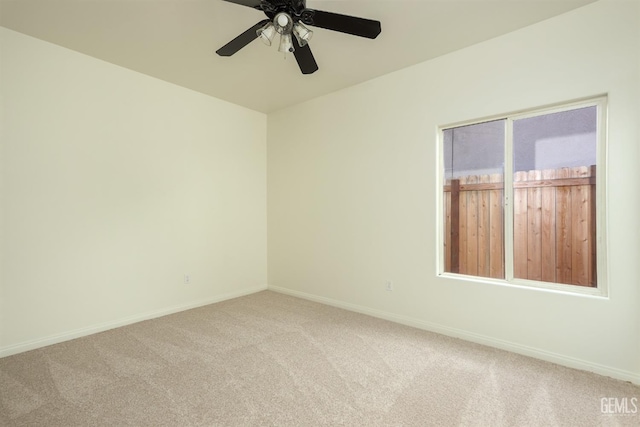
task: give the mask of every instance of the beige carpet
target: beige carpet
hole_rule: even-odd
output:
[[[639,415],[601,414],[601,398],[640,398],[640,387],[591,374],[276,293],[267,291],[0,359],[0,426],[187,426],[191,425],[224,426],[274,425],[282,426],[344,425],[355,426],[449,426],[556,426],[640,425]]]

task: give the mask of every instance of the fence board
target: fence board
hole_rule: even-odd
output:
[[[514,277],[519,278],[527,278],[527,262],[528,244],[527,246],[528,229],[527,192],[527,188],[517,188],[513,190],[514,196],[513,204],[514,214]],[[516,172],[514,175],[514,182],[523,181],[527,179],[527,172]]]
[[[478,275],[478,191],[467,191],[467,237],[466,260],[466,274],[474,275]],[[477,176],[472,175],[467,177],[467,183],[472,184],[477,183]]]
[[[589,285],[589,273],[590,269],[589,260],[590,251],[589,244],[589,235],[590,227],[588,223],[590,210],[588,205],[590,196],[590,190],[588,186],[573,186],[571,190],[572,204],[572,279],[571,283],[579,285]],[[588,167],[581,167],[579,168],[574,168],[572,172],[574,176],[585,176],[588,172]]]
[[[572,219],[571,187],[567,186],[560,186],[556,190],[556,280],[560,283],[571,283],[571,273],[572,261],[571,250],[572,244],[571,233]],[[555,173],[557,177],[568,178],[571,174],[570,168],[562,168]]]
[[[459,199],[459,249],[458,253],[459,259],[459,272],[462,274],[467,274],[467,234],[467,200],[466,193],[461,193]],[[461,185],[467,183],[467,177],[461,177],[459,180]]]
[[[451,264],[451,272],[457,273],[460,272],[460,193],[459,189],[460,185],[459,179],[451,180],[451,207],[450,211],[451,223],[451,244],[450,248]]]
[[[445,252],[444,263],[445,271],[452,272],[451,259],[451,226],[452,228],[451,219],[451,197],[452,199],[451,191],[447,192],[444,192],[443,196],[444,208],[445,230],[444,231],[444,240]],[[446,183],[450,186],[450,180]]]
[[[541,247],[542,254],[541,263],[541,280],[548,282],[555,282],[556,278],[555,264],[556,238],[556,188],[552,187],[541,188],[542,210]],[[556,170],[542,170],[542,180],[551,180],[556,178]]]
[[[537,187],[527,189],[527,235],[526,239],[527,251],[527,274],[526,278],[534,280],[541,280],[542,276],[541,271],[541,261],[542,257],[541,236],[542,219],[541,204],[541,189]],[[541,176],[541,171],[535,170],[527,172],[527,181],[540,180]]]
[[[504,278],[504,252],[503,231],[504,227],[503,216],[503,189],[494,189],[489,191],[490,201],[489,207],[490,225],[490,277],[495,278]],[[492,174],[489,181],[493,183],[503,183],[503,174]]]
[[[490,199],[490,195],[488,191],[478,191],[478,229],[477,238],[478,256],[477,275],[483,277],[490,277],[490,257],[491,253],[490,240],[490,211],[489,207]],[[489,175],[482,175],[477,178],[480,183],[487,183],[491,180]]]

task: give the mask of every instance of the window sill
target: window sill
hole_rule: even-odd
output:
[[[438,278],[451,279],[461,281],[500,286],[519,289],[533,290],[551,293],[585,297],[592,297],[600,299],[609,299],[606,291],[603,286],[595,287],[588,287],[576,285],[562,284],[544,282],[522,279],[514,279],[510,280],[489,278],[452,273],[439,273]]]

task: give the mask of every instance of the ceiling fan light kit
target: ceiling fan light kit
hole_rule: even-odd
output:
[[[313,26],[367,38],[374,39],[381,33],[381,25],[378,21],[306,8],[306,0],[223,0],[233,3],[253,8],[264,12],[268,19],[259,22],[216,51],[219,56],[231,56],[257,38],[270,47],[276,33],[280,34],[279,51],[285,53],[289,52],[293,53],[303,74],[311,74],[319,69],[308,44],[314,33],[304,25]],[[294,46],[292,35],[297,39],[298,49]]]

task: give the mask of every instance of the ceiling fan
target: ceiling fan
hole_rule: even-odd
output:
[[[307,28],[304,24],[358,36],[374,39],[381,33],[381,22],[373,20],[306,8],[306,0],[223,0],[263,11],[268,18],[259,22],[216,51],[219,56],[231,56],[247,45],[256,38],[260,38],[264,43],[270,46],[276,33],[280,34],[280,42],[278,50],[285,53],[292,52],[303,74],[311,74],[319,69],[308,44],[313,32]],[[297,39],[297,47],[292,40],[292,35]]]

